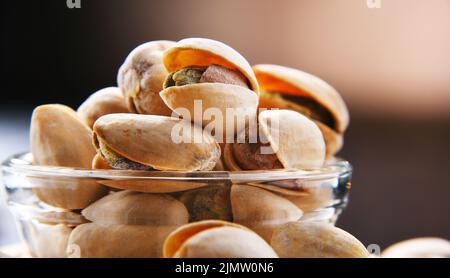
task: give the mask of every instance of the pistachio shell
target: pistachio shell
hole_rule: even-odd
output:
[[[239,70],[248,80],[251,88],[254,92],[259,93],[259,86],[252,69],[245,58],[235,50],[225,44],[214,40],[199,38],[190,38],[188,39],[184,39],[176,43],[176,45],[166,50],[163,55],[163,62],[168,72],[172,72],[190,66],[206,67],[213,64],[219,65],[232,70]]]
[[[37,165],[60,166],[82,168],[91,168],[91,162],[95,154],[95,150],[91,143],[92,133],[88,126],[80,120],[75,111],[66,106],[55,104],[53,105],[43,105],[36,108],[33,113],[30,132],[31,150],[33,157],[33,164]],[[71,178],[49,178],[43,179],[30,177],[30,181],[35,187],[33,190],[40,200],[57,207],[68,209],[81,209],[103,196],[107,193],[106,188],[98,184],[94,180]]]
[[[94,158],[92,162],[92,169],[98,169],[109,170],[113,169],[103,158],[101,155],[102,154],[97,153]]]
[[[164,257],[173,258],[276,258],[277,255],[267,243],[255,233],[237,224],[221,221],[215,221],[209,220],[188,224],[179,228],[170,234],[166,239],[163,249]]]
[[[390,246],[382,252],[381,256],[385,258],[450,258],[450,241],[445,239],[439,238],[430,238],[416,238],[403,241],[397,243]]]
[[[159,95],[163,84],[168,74],[162,63],[162,52],[176,43],[169,41],[153,41],[141,45],[134,49],[128,56],[119,71],[117,79],[119,87],[122,89],[129,110],[136,113],[147,114],[163,115],[167,116],[171,115],[171,110],[164,104]]]
[[[332,225],[327,223],[317,222],[290,222],[278,228],[274,233],[272,237],[271,244],[274,249],[281,258],[368,258],[369,254],[364,245],[353,236],[347,232]]]
[[[349,112],[340,94],[331,86],[320,78],[302,71],[277,65],[255,65],[253,69],[260,85],[262,91],[277,91],[283,93],[309,97],[316,101],[331,112],[334,117],[337,132],[341,133],[347,128],[349,121]]]
[[[185,204],[189,211],[190,221],[197,221],[211,219],[232,220],[232,216],[230,198],[230,186],[226,184],[213,185],[213,184],[203,188],[186,191],[180,196],[179,200]]]
[[[267,241],[270,242],[271,237],[274,230],[281,225],[290,221],[295,221],[301,218],[303,214],[301,210],[289,201],[282,197],[263,189],[252,186],[235,184],[231,188],[231,202],[234,222],[241,224],[251,229],[256,232]]]
[[[187,209],[181,202],[169,195],[159,194],[149,194],[130,191],[121,191],[104,197],[89,206],[82,211],[83,216],[93,222],[100,224],[148,225],[159,226],[176,226],[188,223],[189,215]]]
[[[90,96],[86,101],[82,103],[80,107],[78,108],[77,113],[82,120],[91,128],[92,128],[95,121],[100,117],[104,115],[115,113],[128,113],[129,111],[126,105],[125,100],[120,89],[115,87],[110,87],[98,91]]]
[[[236,85],[217,83],[199,83],[182,86],[174,86],[164,89],[160,94],[166,105],[176,112],[179,109],[186,109],[193,118],[196,110],[195,107],[196,102],[201,101],[203,112],[210,108],[216,108],[224,120],[221,122],[214,118],[210,119],[206,117],[202,117],[202,124],[205,128],[209,124],[216,124],[222,129],[224,139],[227,133],[235,134],[245,127],[249,120],[255,120],[258,103],[258,98],[255,93],[243,87]],[[229,113],[232,113],[233,122],[231,124],[227,119]],[[237,126],[238,121],[244,121],[240,127]],[[232,127],[232,131],[228,130]]]
[[[67,252],[67,256],[71,258],[158,258],[162,256],[162,245],[168,234],[176,228],[173,226],[160,226],[132,225],[104,225],[93,223],[88,223],[76,227],[72,232],[69,238]]]
[[[148,180],[141,180],[104,180],[99,182],[105,185],[116,189],[127,190],[131,190],[139,192],[148,193],[168,193],[181,192],[193,189],[204,187],[208,185],[208,183],[200,181],[176,180],[160,180],[156,179]]]
[[[324,164],[325,158],[325,145],[322,133],[315,123],[299,113],[289,110],[267,110],[259,113],[259,121],[262,131],[270,143],[270,145],[275,152],[279,160],[286,169],[318,168]]]
[[[94,126],[94,141],[97,147],[100,151],[105,152],[99,142],[101,142],[120,156],[125,158],[133,162],[159,170],[182,170],[186,171],[207,170],[213,169],[216,163],[220,158],[220,148],[213,137],[204,133],[197,127],[188,122],[173,118],[161,116],[147,115],[123,114],[110,114],[102,117],[98,119]],[[177,126],[182,130],[191,134],[185,134],[188,138],[187,142],[174,142],[172,135]]]
[[[62,224],[56,225],[37,224],[32,226],[31,235],[34,244],[33,251],[34,255],[39,258],[66,258],[66,250],[69,237],[72,229]]]
[[[37,219],[40,223],[52,225],[63,224],[69,227],[73,227],[88,222],[82,215],[76,212],[67,210],[63,210],[61,211],[50,211],[41,213],[36,216],[36,221]]]
[[[316,121],[314,121],[317,125],[321,131],[323,135],[326,147],[326,159],[330,159],[343,148],[343,135],[336,132],[332,129],[320,122]]]

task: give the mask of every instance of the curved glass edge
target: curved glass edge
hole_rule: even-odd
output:
[[[337,158],[327,162],[321,169],[301,170],[263,170],[241,171],[232,172],[228,171],[182,172],[183,171],[147,171],[125,170],[97,170],[67,167],[41,166],[31,165],[31,153],[20,153],[9,158],[2,163],[2,171],[17,174],[25,174],[28,176],[37,176],[41,177],[50,176],[56,176],[72,178],[122,179],[131,179],[186,180],[228,180],[233,182],[266,181],[270,181],[284,179],[318,179],[335,178],[352,172],[352,165],[347,161]]]

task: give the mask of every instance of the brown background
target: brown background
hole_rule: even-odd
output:
[[[94,1],[82,0],[82,9],[68,10],[64,1],[51,0],[47,1],[2,1],[2,95],[8,95],[0,104],[3,117],[27,118],[35,105],[57,101],[76,107],[91,93],[103,87],[114,85],[116,72],[128,52],[140,43],[156,39],[178,40],[185,37],[207,37],[223,41],[240,51],[252,63],[275,63],[298,68],[320,76],[338,89],[348,103],[352,121],[346,137],[346,145],[341,155],[353,163],[355,171],[350,204],[338,224],[360,238],[365,244],[376,243],[383,247],[396,241],[415,236],[438,236],[450,238],[450,36],[450,0],[382,0],[380,9],[369,9],[365,0],[238,0],[216,1],[199,0],[183,1],[170,0],[152,1],[137,0],[117,1],[98,0]]]

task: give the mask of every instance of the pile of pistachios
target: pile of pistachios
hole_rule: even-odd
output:
[[[349,123],[349,112],[339,93],[322,79],[302,71],[275,65],[257,65],[252,67],[242,55],[223,43],[209,39],[189,38],[178,42],[156,41],[146,43],[133,50],[125,60],[118,73],[118,86],[103,89],[93,94],[75,111],[66,106],[58,104],[42,105],[34,110],[31,123],[31,149],[34,165],[92,169],[105,171],[124,170],[130,173],[141,171],[174,171],[185,172],[265,170],[271,171],[319,169],[343,147],[343,135]],[[61,222],[51,223],[41,219],[33,234],[36,240],[35,255],[43,257],[172,257],[184,258],[215,257],[227,258],[280,257],[369,257],[367,249],[350,234],[328,223],[300,220],[305,211],[329,205],[332,191],[318,188],[314,197],[274,186],[255,184],[228,184],[221,182],[192,182],[188,180],[99,180],[73,177],[69,178],[32,179],[34,195],[47,206],[53,207]],[[194,120],[199,100],[203,109],[226,115],[217,125],[217,117],[204,117]],[[222,130],[209,132],[213,123]],[[258,136],[249,140],[255,129]]]

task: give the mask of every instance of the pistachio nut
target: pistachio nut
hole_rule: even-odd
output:
[[[260,103],[260,107],[265,108],[269,108],[290,109],[302,113],[316,122],[323,133],[327,147],[327,158],[331,157],[340,150],[343,144],[343,134],[349,123],[349,112],[340,94],[330,85],[318,77],[302,71],[286,67],[275,65],[255,65],[253,69],[261,88]]]
[[[262,170],[279,169],[283,168],[288,169],[312,169],[320,167],[324,164],[325,158],[325,144],[322,134],[316,124],[301,114],[297,112],[289,110],[267,110],[259,113],[259,132],[261,137],[268,141],[268,143],[261,143],[261,139],[256,143],[249,142],[246,138],[246,143],[242,143],[226,144],[224,152],[224,161],[228,169],[235,170]]]
[[[95,149],[91,144],[92,132],[88,126],[82,122],[74,110],[64,105],[52,104],[54,105],[43,105],[36,108],[33,113],[31,121],[30,141],[34,165],[59,166],[81,168],[91,168],[91,164],[92,160],[95,155]],[[34,186],[33,191],[40,200],[52,206],[68,209],[81,209],[108,193],[105,187],[99,184],[94,180],[77,178],[37,178],[29,177],[30,181]]]
[[[166,238],[163,248],[163,255],[167,258],[276,258],[277,254],[273,250],[264,240],[255,233],[244,227],[233,223],[217,220],[207,220],[203,221],[195,222],[182,226],[174,231]]]
[[[233,184],[231,188],[231,203],[234,222],[246,226],[257,233],[268,242],[270,242],[273,231],[281,225],[291,221],[297,221],[302,217],[303,213],[299,208],[286,199],[276,194],[260,188],[248,185]]]
[[[92,128],[95,121],[100,117],[104,115],[116,113],[128,113],[129,111],[126,106],[124,98],[120,89],[115,87],[110,87],[98,91],[93,94],[86,99],[86,101],[81,104],[77,111],[77,113],[82,120],[91,128]]]
[[[200,128],[193,125],[189,122],[170,117],[151,115],[123,114],[111,114],[99,118],[94,125],[94,143],[98,151],[109,165],[116,169],[159,170],[204,171],[213,169],[220,158],[220,147],[212,136],[202,132]],[[173,134],[175,130],[179,130],[183,133],[181,143],[174,140],[173,136],[179,136]]]
[[[397,243],[390,246],[382,252],[381,256],[385,258],[450,258],[450,241],[445,239],[439,238],[427,237],[429,238],[416,238],[403,241]]]
[[[110,170],[113,169],[103,158],[101,154],[97,153],[93,159],[92,164],[92,169]]]
[[[230,198],[230,184],[211,184],[211,185],[197,189],[187,191],[183,192],[179,198],[179,200],[185,204],[189,211],[190,221],[197,221],[211,219],[217,219],[231,221],[232,217]]]
[[[308,221],[301,221],[299,222],[290,222],[283,225],[274,232],[271,241],[271,245],[281,258],[367,258],[370,254],[362,243],[349,233],[328,223]]]
[[[31,234],[33,245],[32,249],[33,255],[39,258],[66,258],[66,250],[70,233],[72,232],[72,228],[62,224],[54,225],[50,225],[38,223],[32,225]]]
[[[100,224],[148,225],[159,226],[178,226],[188,223],[189,215],[187,209],[182,203],[171,196],[166,194],[149,194],[130,191],[120,191],[104,197],[83,210],[82,213],[85,218],[95,223]]]
[[[188,110],[192,118],[195,114],[195,107],[196,101],[201,101],[203,110],[211,108],[218,109],[223,118],[221,129],[223,137],[230,132],[226,129],[231,127],[234,135],[240,127],[236,124],[243,120],[247,123],[255,117],[258,103],[259,87],[253,72],[247,61],[236,51],[223,43],[208,39],[192,38],[179,41],[172,47],[166,50],[163,55],[163,63],[169,74],[164,84],[164,90],[159,94],[168,107],[177,113],[180,108]],[[212,120],[202,116],[202,125],[207,127]],[[229,122],[229,115],[231,108],[233,113],[233,123]]]
[[[158,258],[162,256],[162,245],[165,239],[176,227],[172,226],[134,225],[108,225],[93,223],[87,223],[76,227],[70,235],[66,252],[69,258]]]
[[[129,110],[135,113],[161,115],[170,116],[172,112],[164,103],[158,94],[163,88],[163,84],[168,74],[162,62],[162,53],[167,49],[176,43],[169,41],[151,41],[143,44],[134,49],[128,56],[119,71],[117,78],[118,85],[122,90]]]

